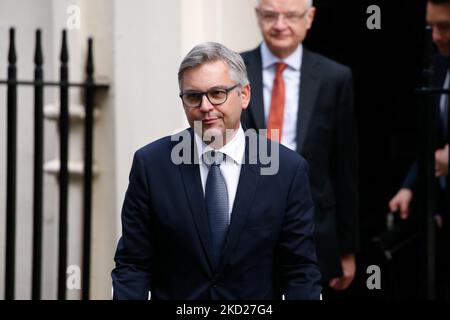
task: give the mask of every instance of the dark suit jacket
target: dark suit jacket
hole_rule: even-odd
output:
[[[282,146],[279,150],[280,168],[278,174],[269,176],[260,174],[261,163],[249,163],[249,147],[246,143],[246,162],[242,164],[237,192],[231,216],[231,220],[221,260],[218,267],[214,268],[211,259],[210,239],[206,209],[198,164],[174,164],[171,160],[171,153],[177,142],[166,137],[144,147],[136,152],[131,170],[129,184],[122,210],[122,234],[115,256],[116,266],[112,273],[115,299],[146,299],[150,290],[152,299],[274,299],[274,279],[281,279],[280,286],[288,299],[319,299],[320,290],[320,272],[317,264],[313,235],[313,207],[308,184],[307,165],[302,157]],[[193,145],[192,130],[188,130],[189,135]],[[194,158],[196,154],[192,148],[191,154]],[[266,139],[260,136],[264,143],[268,143]]]
[[[304,49],[301,68],[300,91],[297,130],[297,150],[308,162],[310,169],[309,176],[315,208],[316,242],[319,263],[324,281],[341,275],[340,257],[345,254],[357,252],[359,246],[358,225],[357,162],[357,148],[356,131],[353,110],[353,100],[352,77],[350,69],[324,57]],[[264,113],[262,70],[262,62],[259,47],[242,55],[246,65],[252,91],[250,106],[242,115],[242,124],[248,128],[261,129],[266,128]]]

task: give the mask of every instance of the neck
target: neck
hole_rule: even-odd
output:
[[[275,50],[272,48],[268,46],[269,49],[272,54],[276,57],[280,59],[284,59],[288,57],[292,54],[294,53],[297,48],[298,47],[292,48],[294,49],[279,50]]]
[[[228,143],[233,140],[233,139],[236,135],[239,129],[239,127],[236,129],[226,129],[225,134],[220,133],[216,135],[207,133],[203,135],[202,139],[204,143],[216,150],[221,148],[225,146]]]

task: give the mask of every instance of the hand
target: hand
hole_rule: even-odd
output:
[[[402,219],[406,219],[409,215],[410,211],[410,204],[412,200],[413,196],[413,191],[407,188],[401,188],[397,193],[390,201],[388,205],[389,205],[390,211],[395,212],[399,210],[400,210],[400,216]]]
[[[435,218],[436,225],[439,230],[442,230],[444,222],[442,216],[443,215],[437,214],[433,217]]]
[[[334,278],[329,281],[329,285],[332,289],[337,290],[344,290],[349,287],[355,276],[356,268],[355,258],[354,254],[349,254],[341,257],[341,263],[343,275],[339,278]]]
[[[449,144],[446,144],[444,148],[436,150],[435,155],[435,176],[437,177],[446,176],[448,175],[449,161]]]

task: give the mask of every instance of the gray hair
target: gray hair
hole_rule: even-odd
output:
[[[230,77],[239,85],[243,86],[249,83],[246,68],[242,57],[237,53],[227,48],[221,44],[213,42],[207,42],[195,46],[184,58],[180,65],[178,73],[178,79],[180,90],[182,90],[183,73],[188,69],[194,68],[208,62],[221,61],[225,62],[230,67]]]
[[[306,0],[307,6],[307,8],[309,8],[313,6],[313,0]],[[258,6],[260,5],[262,0],[258,0]]]

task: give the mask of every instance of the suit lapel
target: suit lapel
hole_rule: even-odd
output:
[[[317,62],[312,54],[308,50],[304,49],[303,54],[301,70],[299,104],[297,126],[297,150],[299,153],[302,151],[308,129],[313,111],[319,88],[319,82],[316,74]]]
[[[183,164],[179,165],[184,188],[199,237],[207,257],[210,267],[213,267],[213,262],[211,252],[211,241],[206,208],[204,198],[203,189],[201,181],[197,151],[195,145],[195,140],[192,129],[190,130],[191,136],[191,164]]]
[[[252,85],[251,90],[252,90],[251,97],[251,104],[249,108],[250,113],[254,121],[257,128],[262,129],[266,128],[264,113],[263,85],[262,72],[262,60],[260,51],[260,47],[258,47],[249,53],[249,59],[246,59],[248,77]]]
[[[218,272],[221,272],[225,266],[227,261],[234,251],[244,227],[249,213],[251,209],[251,205],[255,197],[260,171],[260,164],[254,164],[254,158],[250,161],[248,141],[246,137],[246,143],[245,160],[241,167],[241,169],[238,186],[231,216],[230,224],[224,248],[223,253]]]
[[[217,273],[221,272],[236,246],[245,225],[246,220],[256,193],[260,170],[260,166],[259,161],[256,165],[254,155],[249,155],[249,151],[248,138],[246,138],[245,159],[242,165],[235,199],[231,216],[230,224],[225,243],[221,260],[218,268]],[[212,271],[214,266],[211,251],[211,241],[206,209],[198,164],[180,164],[180,170],[184,188],[199,237],[207,257],[209,265]],[[191,154],[193,163],[198,163],[198,158],[193,135],[191,130],[192,147]]]

